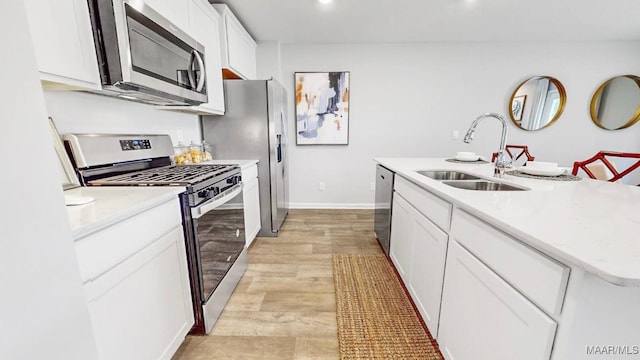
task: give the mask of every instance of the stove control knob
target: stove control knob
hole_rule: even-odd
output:
[[[211,191],[207,189],[206,189],[198,192],[198,196],[201,198],[207,198],[211,196]]]

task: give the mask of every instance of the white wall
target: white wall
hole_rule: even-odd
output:
[[[3,156],[3,170],[0,179],[1,216],[0,221],[0,359],[97,359],[97,353],[78,266],[57,166],[57,160],[49,130],[44,100],[40,84],[23,0],[0,1],[0,9],[3,19],[0,23],[0,44],[4,50],[21,56],[3,56],[0,75],[4,82],[0,98],[2,113],[3,138],[0,145]]]
[[[260,79],[268,79],[272,78],[281,83],[283,83],[282,78],[282,72],[281,67],[282,63],[281,58],[281,44],[276,41],[271,41],[267,42],[261,42],[256,50],[257,78]]]
[[[352,45],[281,45],[282,80],[292,100],[294,92],[293,77],[295,71],[350,71],[351,81],[349,146],[290,146],[291,206],[363,207],[372,206],[374,194],[369,188],[375,177],[373,157],[445,157],[461,150],[474,151],[489,157],[499,146],[499,122],[488,119],[478,126],[474,142],[468,145],[462,142],[463,134],[475,117],[484,112],[497,112],[507,116],[510,96],[520,83],[532,76],[543,75],[555,77],[563,83],[567,92],[567,105],[561,118],[549,128],[534,132],[527,132],[510,124],[508,143],[527,144],[537,160],[558,162],[569,167],[576,160],[586,159],[601,149],[640,152],[640,125],[617,131],[605,131],[595,126],[590,119],[589,106],[592,94],[602,82],[615,75],[640,73],[640,42],[624,43],[469,43],[460,43]],[[452,130],[460,130],[460,139],[451,141]],[[295,119],[293,101],[289,101],[290,119]],[[295,135],[295,121],[289,121],[290,133]],[[322,192],[317,189],[320,181],[325,182],[326,190]],[[295,144],[295,137],[289,140]]]
[[[52,117],[60,133],[109,133],[132,134],[169,134],[175,146],[179,140],[188,143],[193,140],[199,143],[201,139],[198,115],[173,111],[161,110],[151,105],[82,92],[58,91],[45,91],[45,96],[48,114]]]

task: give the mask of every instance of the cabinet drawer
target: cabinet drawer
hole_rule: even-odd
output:
[[[181,216],[178,198],[169,201],[85,237],[76,240],[75,245],[82,281],[84,283],[99,276],[136,253],[172,230],[177,226],[181,226]]]
[[[422,188],[399,176],[396,176],[394,190],[402,196],[421,213],[443,230],[448,231],[450,228],[451,213],[452,205],[448,202],[434,195]]]
[[[456,209],[453,214],[452,227],[452,237],[504,279],[535,303],[550,314],[559,314],[562,306],[570,269],[554,260],[532,249],[506,234],[463,211]]]

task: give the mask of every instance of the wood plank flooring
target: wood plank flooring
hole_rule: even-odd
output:
[[[249,263],[248,268],[211,333],[207,336],[188,336],[172,360],[231,359],[275,359],[279,360],[296,359],[339,359],[332,265],[332,253],[383,253],[373,233],[373,210],[328,210],[291,210],[277,238],[256,238],[249,249]]]

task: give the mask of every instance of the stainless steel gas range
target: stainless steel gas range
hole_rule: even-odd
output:
[[[191,334],[202,334],[209,333],[247,267],[248,259],[245,243],[244,214],[242,195],[243,185],[239,165],[210,165],[204,164],[182,165],[170,165],[173,148],[169,135],[124,135],[64,134],[65,146],[77,171],[81,183],[86,186],[179,186],[187,189],[180,196],[195,321]]]

